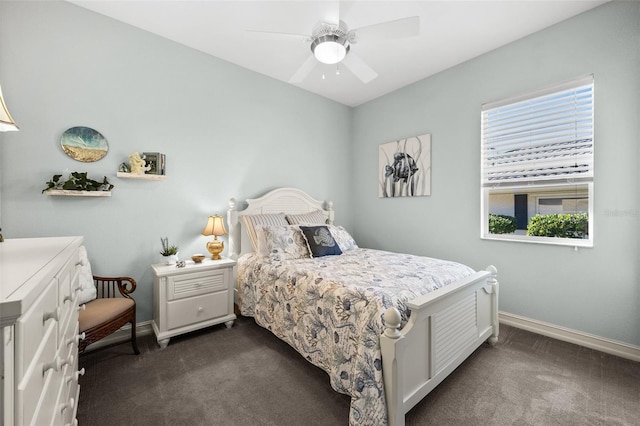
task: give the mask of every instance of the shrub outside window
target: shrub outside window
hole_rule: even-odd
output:
[[[593,129],[593,76],[591,75],[533,93],[483,105],[481,134],[482,154],[481,172],[482,178],[481,233],[482,238],[592,247],[593,243],[593,176],[594,152]]]

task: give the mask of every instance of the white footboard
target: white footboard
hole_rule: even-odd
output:
[[[403,426],[405,422],[405,414],[431,391],[485,341],[495,345],[499,334],[498,315],[498,290],[497,271],[493,266],[489,266],[486,271],[479,272],[455,284],[445,287],[413,300],[408,303],[411,313],[410,319],[404,328],[400,330],[400,313],[394,308],[389,308],[384,315],[386,329],[380,338],[385,392],[387,404],[388,422],[390,426]]]

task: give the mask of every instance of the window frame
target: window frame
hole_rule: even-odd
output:
[[[594,178],[595,144],[594,116],[595,104],[595,85],[593,75],[589,75],[534,91],[482,105],[481,112],[481,179],[480,187],[481,191],[481,239],[507,241],[579,247],[593,247],[594,241]],[[567,90],[576,89],[590,84],[591,96],[591,153],[590,176],[574,179],[570,177],[564,179],[555,177],[539,180],[533,178],[529,181],[500,183],[493,186],[489,182],[485,168],[485,155],[486,147],[492,147],[485,144],[485,117],[486,111],[504,107],[511,107],[516,104],[548,96],[554,96]],[[546,198],[543,196],[545,189],[553,192],[553,188],[569,187],[573,185],[577,188],[586,186],[588,202],[588,238],[570,238],[533,236],[518,234],[490,234],[489,229],[489,197],[492,192],[497,193],[501,192],[514,194],[523,193],[537,197],[535,202],[537,206],[539,197]],[[568,189],[562,192],[569,196],[572,191]],[[533,187],[537,191],[530,191]],[[576,194],[581,193],[577,189]]]

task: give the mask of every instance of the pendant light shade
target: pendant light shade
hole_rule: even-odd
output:
[[[9,131],[18,131],[19,129],[9,112],[3,99],[1,87],[0,88],[0,131],[4,132]]]

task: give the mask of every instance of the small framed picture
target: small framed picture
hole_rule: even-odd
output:
[[[150,169],[145,174],[164,175],[165,173],[165,155],[157,152],[143,152],[142,156],[145,161],[147,166],[150,166]]]

